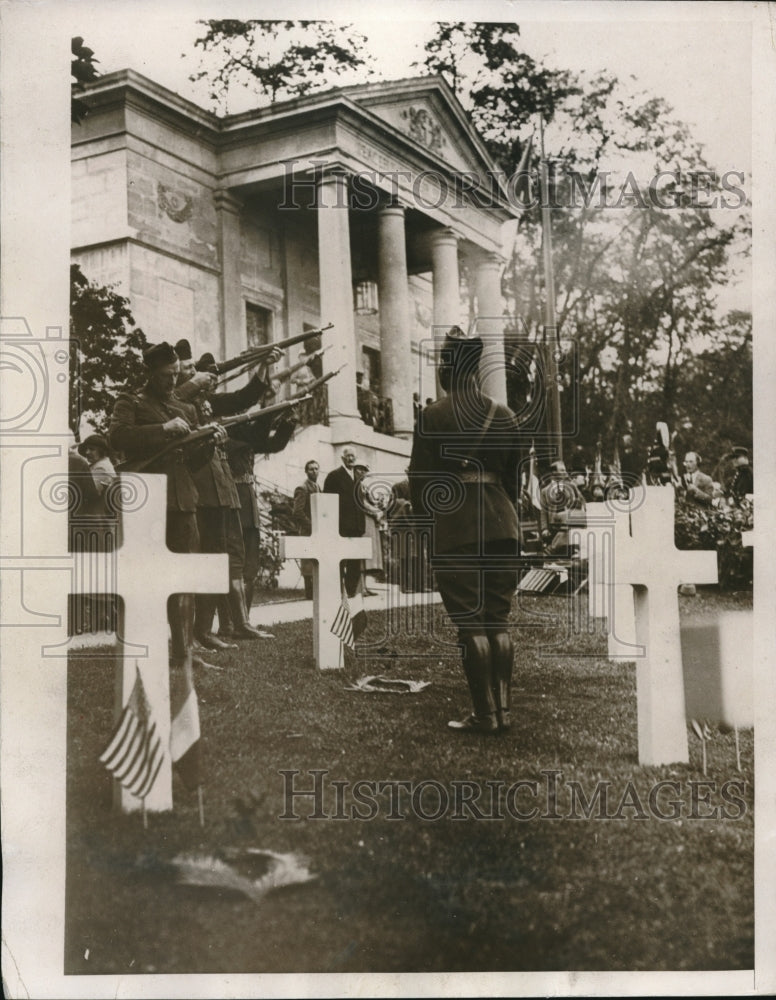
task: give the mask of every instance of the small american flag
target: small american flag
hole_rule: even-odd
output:
[[[149,705],[138,666],[136,661],[136,681],[108,744],[99,759],[119,783],[137,798],[144,799],[153,786],[164,758],[164,752],[155,722],[151,718]]]
[[[355,647],[355,641],[365,629],[367,624],[366,613],[363,603],[363,595],[359,592],[349,600],[343,589],[341,604],[331,626],[331,632],[351,649]]]

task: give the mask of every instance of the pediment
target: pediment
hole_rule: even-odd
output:
[[[475,171],[480,173],[495,169],[482,143],[468,122],[463,111],[444,82],[438,78],[422,78],[390,84],[375,84],[360,88],[349,88],[348,95],[353,102],[374,114],[419,147],[427,154],[440,160],[449,169],[456,171]]]

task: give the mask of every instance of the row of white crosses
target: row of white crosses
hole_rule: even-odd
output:
[[[636,658],[639,762],[646,766],[689,761],[686,726],[677,589],[681,583],[713,583],[717,581],[715,553],[677,550],[674,545],[674,491],[660,487],[647,487],[644,501],[629,512],[613,515],[606,504],[589,504],[587,535],[580,538],[588,551],[590,575],[589,597],[591,616],[609,616],[611,627],[610,656]],[[115,591],[121,595],[125,606],[124,659],[121,669],[121,705],[126,704],[135,681],[135,662],[139,662],[141,676],[163,746],[169,743],[170,701],[165,607],[169,594],[228,591],[228,568],[226,555],[175,554],[165,544],[166,513],[164,476],[142,476],[148,487],[146,503],[123,514],[124,544],[116,553]],[[313,560],[313,625],[315,665],[320,671],[341,666],[341,642],[330,630],[341,603],[340,561],[370,557],[372,543],[370,538],[342,538],[338,528],[338,497],[315,493],[311,498],[312,535],[284,537],[281,557]],[[168,758],[144,804],[149,812],[172,808],[172,774]],[[128,812],[140,808],[140,802],[122,789],[121,808]],[[635,645],[615,636],[630,621]],[[93,581],[80,587],[76,581],[72,592],[93,592]]]

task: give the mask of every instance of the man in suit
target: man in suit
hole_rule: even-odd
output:
[[[109,442],[114,449],[123,452],[128,460],[150,458],[172,442],[181,441],[199,425],[196,408],[174,396],[179,373],[179,363],[174,348],[166,342],[148,347],[143,357],[148,376],[145,386],[136,394],[120,392],[113,411],[109,432]],[[184,553],[199,552],[200,544],[196,517],[198,496],[192,472],[208,463],[216,446],[226,439],[224,428],[214,426],[212,435],[190,446],[169,451],[146,471],[164,473],[167,478],[166,544],[170,551]],[[168,602],[168,616],[171,630],[173,657],[181,660],[190,655],[193,635],[194,607],[193,594],[173,595]],[[153,556],[149,552],[149,566]]]
[[[711,506],[714,492],[712,478],[700,471],[701,459],[696,453],[690,451],[684,455],[684,473],[682,480],[685,496],[688,500],[703,506]]]
[[[328,474],[324,482],[323,492],[335,494],[339,497],[339,533],[345,537],[362,537],[365,532],[365,512],[358,503],[357,494],[357,482],[354,471],[356,460],[356,453],[352,447],[346,445],[341,455],[341,466]],[[351,597],[355,595],[358,589],[362,571],[361,560],[342,560],[342,578],[347,595]]]
[[[293,513],[299,534],[308,536],[312,533],[311,514],[311,494],[322,492],[318,479],[320,467],[316,460],[309,460],[305,465],[305,481],[294,490]],[[313,564],[312,560],[302,559],[301,564],[301,570],[304,583],[305,598],[309,600],[313,598]]]
[[[438,379],[447,396],[422,409],[414,435],[409,474],[413,513],[432,519],[431,562],[445,608],[457,630],[474,712],[465,720],[448,722],[449,728],[462,732],[493,733],[510,728],[509,702],[514,652],[507,621],[516,587],[516,566],[509,559],[517,556],[518,526],[516,509],[519,454],[515,413],[482,394],[477,370],[483,346],[481,338],[467,338],[456,326],[445,336]]]

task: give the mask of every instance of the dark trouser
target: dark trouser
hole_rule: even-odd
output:
[[[517,553],[517,541],[510,539],[485,542],[480,550],[476,543],[434,559],[434,566],[438,590],[452,622],[456,627],[463,650],[464,666],[476,718],[485,718],[497,713],[499,728],[506,729],[509,725],[509,698],[514,656],[512,641],[508,629],[508,620],[517,581],[516,567],[512,559]]]
[[[342,560],[341,565],[341,578],[348,596],[353,597],[358,591],[362,573],[363,565],[363,560]]]
[[[184,659],[190,649],[194,622],[194,602],[192,594],[174,594],[168,598],[168,619],[171,633],[173,658]],[[171,551],[179,553],[198,553],[200,545],[197,519],[194,512],[183,512],[168,509],[166,527],[166,545]]]
[[[205,553],[227,553],[229,558],[229,580],[242,576],[244,561],[244,552],[237,511],[227,507],[198,507],[196,517],[199,530],[201,551]],[[202,594],[196,596],[196,616],[193,633],[198,636],[208,635],[212,630],[218,594]]]
[[[244,563],[242,574],[246,587],[252,588],[260,567],[260,528],[253,523],[253,511],[242,507],[239,513],[239,524],[244,550]],[[235,579],[230,570],[230,578]]]

